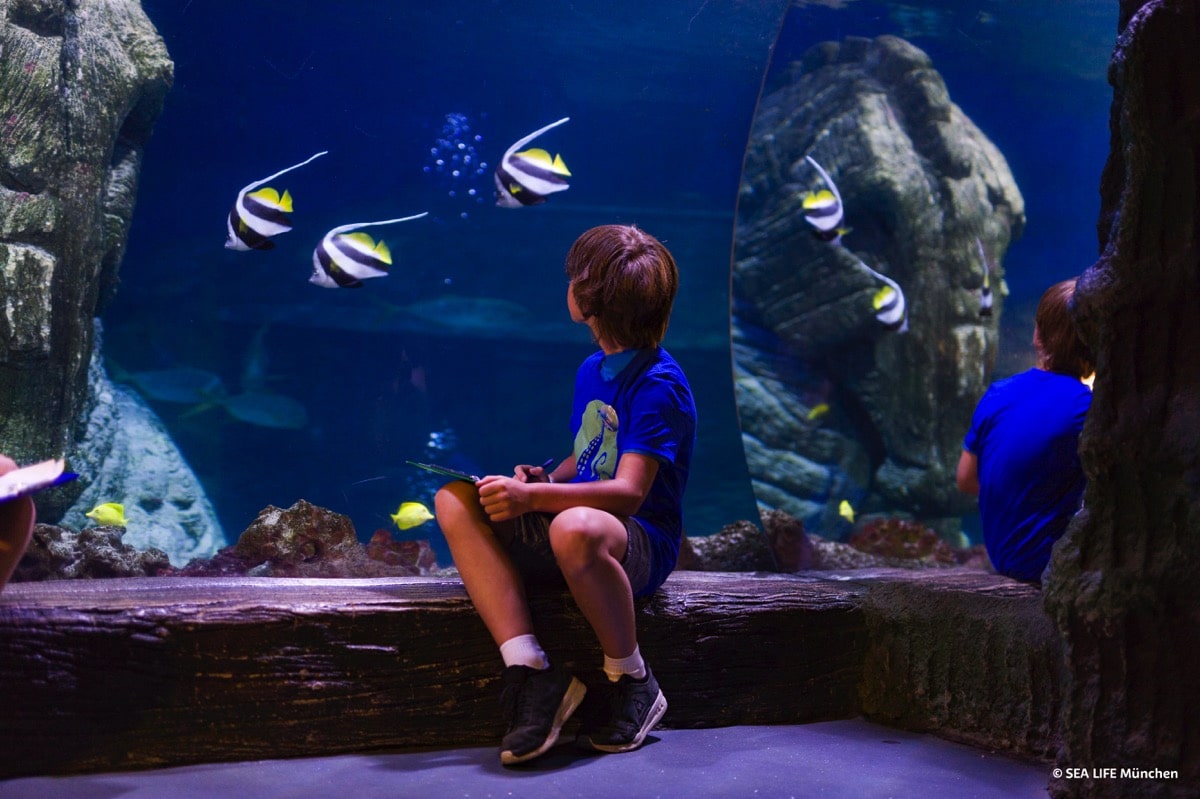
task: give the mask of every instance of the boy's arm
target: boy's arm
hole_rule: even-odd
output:
[[[980,489],[978,478],[978,458],[974,453],[964,449],[956,469],[956,483],[959,490],[964,493],[978,496]]]
[[[507,520],[531,511],[555,513],[577,506],[593,507],[620,516],[631,516],[639,510],[657,475],[658,461],[646,455],[629,452],[621,455],[616,473],[612,479],[583,482],[557,482],[557,474],[554,483],[542,482],[529,483],[502,476],[486,476],[476,483],[484,509],[492,522]],[[569,476],[569,470],[562,468],[564,480]]]

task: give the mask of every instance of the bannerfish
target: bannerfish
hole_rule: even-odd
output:
[[[435,518],[426,506],[419,502],[410,501],[401,503],[397,511],[389,516],[400,530],[406,530],[420,525]]]
[[[301,162],[248,185],[240,191],[227,220],[227,235],[226,248],[242,251],[271,249],[275,246],[270,237],[292,230],[288,215],[293,211],[291,195],[285,190],[281,196],[276,189],[270,187],[258,188],[284,174],[307,164],[329,151],[322,151]]]
[[[900,286],[893,280],[867,266],[861,259],[857,259],[861,267],[871,275],[885,284],[874,295],[872,301],[875,318],[889,330],[901,333],[907,332],[908,328],[907,310],[905,296]]]
[[[569,117],[565,117],[522,138],[508,148],[494,174],[496,190],[496,206],[514,208],[544,203],[548,194],[565,190],[570,187],[566,180],[572,176],[559,154],[552,157],[546,150],[535,148],[523,151],[519,150],[542,134],[569,121]]]
[[[848,500],[843,499],[839,505],[838,512],[839,516],[853,524],[855,519],[855,511]]]
[[[426,216],[428,211],[411,216],[374,222],[349,224],[336,227],[328,232],[315,249],[313,255],[314,270],[309,282],[327,288],[357,288],[362,286],[362,280],[386,276],[392,263],[391,252],[382,240],[377,243],[367,234],[349,232],[360,228],[392,224],[416,219]]]
[[[844,219],[844,207],[839,190],[828,174],[815,159],[806,155],[806,160],[819,172],[828,189],[806,193],[803,198],[804,218],[813,228],[818,239],[828,242],[839,243],[842,235],[847,231],[841,226]]]
[[[100,504],[84,515],[94,520],[101,526],[113,526],[126,527],[128,522],[124,514],[123,504],[111,502]]]
[[[992,290],[990,284],[990,275],[993,270],[991,263],[987,257],[983,245],[977,236],[976,240],[984,270],[984,277],[980,295],[979,317],[990,317],[993,312],[993,304],[994,300]]]

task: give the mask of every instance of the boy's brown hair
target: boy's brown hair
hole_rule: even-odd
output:
[[[566,272],[573,286],[575,301],[583,317],[593,319],[598,337],[622,348],[640,348],[656,346],[664,339],[678,285],[678,270],[673,256],[657,239],[634,226],[602,225],[584,232],[573,244],[566,258]]]
[[[1067,374],[1080,379],[1094,372],[1094,363],[1090,350],[1080,337],[1070,314],[1069,304],[1073,296],[1077,279],[1073,278],[1055,284],[1046,290],[1039,302],[1035,320],[1035,336],[1042,367],[1049,371]]]

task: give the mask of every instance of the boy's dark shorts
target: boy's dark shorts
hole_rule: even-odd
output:
[[[558,566],[549,541],[549,529],[554,513],[527,513],[512,520],[509,525],[497,531],[497,537],[506,548],[517,569],[529,584],[539,585],[565,586],[565,580]],[[635,595],[649,583],[651,568],[651,554],[648,536],[639,522],[631,517],[616,517],[624,523],[627,535],[627,549],[621,563]]]

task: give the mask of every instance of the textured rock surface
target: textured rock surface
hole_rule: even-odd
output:
[[[0,684],[24,686],[10,695],[0,719],[0,777],[173,765],[189,762],[302,756],[415,745],[492,745],[503,731],[497,704],[500,658],[458,580],[419,578],[373,580],[137,578],[118,580],[14,584],[0,595]],[[671,703],[663,722],[671,727],[790,723],[859,715],[1037,758],[1053,747],[1059,690],[1052,664],[1061,662],[1038,590],[983,572],[951,569],[929,573],[890,570],[771,576],[677,572],[638,610],[641,645]],[[554,662],[592,674],[601,658],[590,629],[566,593],[533,593],[533,614]]]
[[[868,623],[868,645],[860,693],[863,715],[887,724],[913,730],[932,731],[969,743],[1047,759],[1055,757],[1061,742],[1060,714],[1064,700],[1062,681],[1063,646],[1055,626],[1042,607],[1041,591],[1035,587],[985,574],[954,571],[945,580],[931,575],[929,583],[893,581],[875,585],[865,598],[864,608]]]
[[[161,421],[137,393],[124,386],[112,383],[94,356],[91,369],[90,392],[86,418],[76,454],[71,459],[71,468],[80,473],[83,491],[58,523],[78,530],[95,524],[85,514],[97,505],[106,502],[122,502],[128,522],[123,540],[132,547],[163,549],[174,566],[181,566],[194,558],[211,556],[226,543],[225,535],[205,491]],[[44,502],[39,494],[39,514]]]
[[[1054,796],[1125,797],[1195,797],[1200,780],[1200,679],[1200,425],[1200,314],[1200,133],[1200,6],[1191,0],[1125,0],[1121,3],[1120,32],[1109,75],[1114,88],[1111,153],[1101,180],[1100,259],[1084,273],[1075,298],[1075,313],[1098,360],[1093,404],[1081,438],[1081,458],[1089,481],[1084,508],[1054,551],[1045,599],[1064,638],[1068,681],[1061,768],[1175,769],[1175,779],[1061,779],[1050,784]]]
[[[80,424],[89,400],[88,367],[93,347],[93,318],[113,292],[134,202],[141,152],[171,84],[174,70],[164,45],[136,0],[8,0],[0,5],[0,366],[0,445],[20,463],[76,454]],[[55,522],[86,486],[78,483],[39,498],[39,518]]]
[[[300,499],[286,510],[271,506],[262,510],[233,546],[223,549],[211,558],[197,559],[171,574],[183,576],[336,577],[350,578],[408,576],[455,573],[451,570],[439,569],[429,542],[424,540],[395,541],[386,530],[377,530],[368,545],[360,544],[350,518]]]
[[[953,548],[931,530],[912,521],[889,518],[866,519],[848,544],[807,533],[801,521],[778,509],[763,512],[765,535],[751,522],[743,520],[730,524],[711,536],[684,539],[680,552],[679,568],[700,571],[798,572],[880,568],[919,570],[962,566],[988,572],[992,570],[982,545],[969,548]]]
[[[77,531],[39,523],[35,528],[32,539],[12,578],[14,582],[90,578],[105,578],[155,576],[167,570],[170,564],[166,553],[157,549],[140,549],[123,541],[124,529],[117,527],[90,527]]]
[[[1003,304],[998,282],[995,316],[980,320],[977,307],[984,273],[976,237],[997,265],[1024,223],[1024,203],[1001,154],[948,97],[945,85],[924,53],[901,39],[886,36],[873,40],[853,38],[812,48],[793,68],[789,83],[764,97],[751,135],[739,204],[734,273],[734,323],[737,397],[748,461],[760,507],[782,509],[802,519],[810,530],[830,534],[839,527],[838,504],[848,498],[860,511],[907,512],[936,527],[971,506],[954,489],[953,473],[974,405],[986,387],[997,348],[996,326]],[[803,217],[802,192],[822,185],[804,156],[812,155],[835,179],[845,204],[848,232],[839,248],[815,239]],[[910,332],[901,334],[887,332],[873,317],[872,296],[881,284],[857,265],[857,258],[900,283],[908,299]]]

